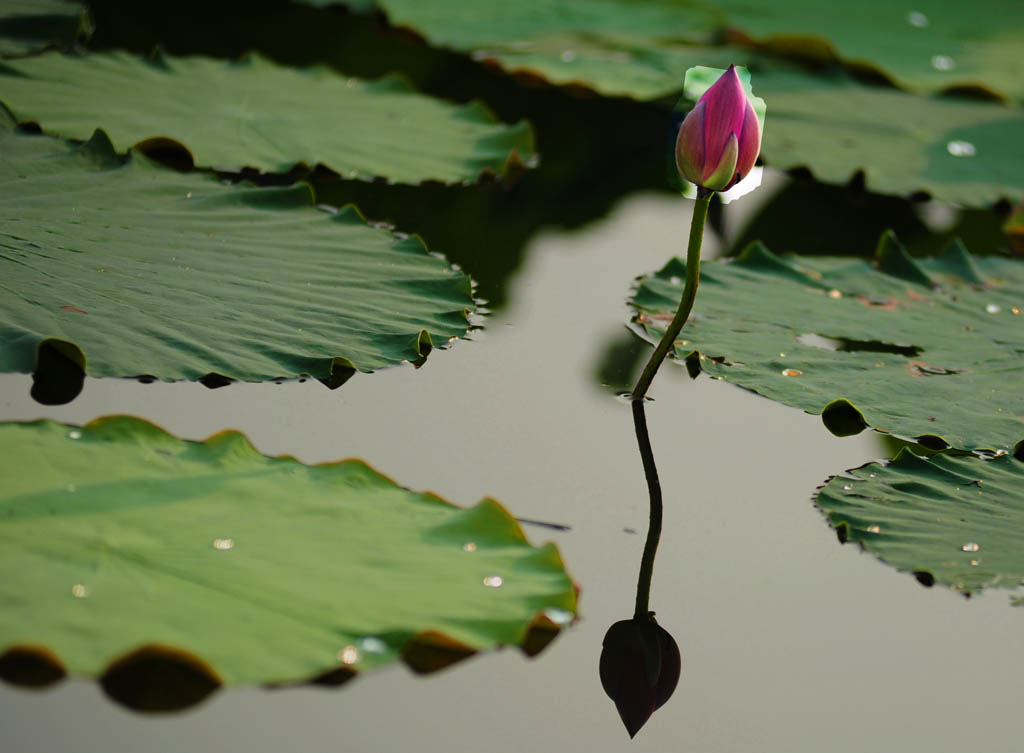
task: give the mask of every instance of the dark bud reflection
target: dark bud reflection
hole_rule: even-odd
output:
[[[655,621],[653,613],[644,618],[635,618],[614,623],[604,637],[599,666],[600,679],[607,695],[613,700],[629,735],[632,739],[654,712],[670,698],[677,685],[681,670],[681,659],[678,647],[672,636]]]
[[[644,399],[631,402],[635,430],[648,488],[650,503],[650,519],[637,584],[636,602],[633,619],[615,622],[606,633],[599,664],[599,674],[605,692],[612,699],[631,738],[640,730],[654,712],[668,701],[677,686],[681,669],[680,651],[673,637],[657,623],[649,604],[654,562],[662,527],[662,494],[646,422]]]

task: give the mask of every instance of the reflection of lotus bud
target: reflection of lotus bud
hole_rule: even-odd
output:
[[[663,705],[673,693],[680,675],[681,661],[678,647],[672,636],[655,622],[652,612],[647,620],[630,619],[614,623],[605,634],[599,667],[600,677],[605,692],[615,703],[620,716],[631,738],[638,732],[655,710]]]
[[[723,191],[733,186],[750,172],[759,153],[761,140],[760,125],[751,103],[747,97],[734,66],[730,66],[701,97],[681,125],[675,146],[676,164],[681,174],[690,182],[712,191]]]

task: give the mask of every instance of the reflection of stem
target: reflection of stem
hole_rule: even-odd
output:
[[[683,293],[678,310],[643,371],[631,395],[634,401],[643,399],[662,362],[673,346],[675,341],[687,319],[693,305],[698,287],[700,266],[700,253],[704,224],[707,214],[712,192],[699,188],[693,212],[687,250],[686,277]]]
[[[649,620],[649,598],[654,562],[662,528],[662,494],[646,422],[644,400],[633,400],[632,407],[636,435],[648,486],[650,501],[650,518],[647,536],[644,548],[638,580],[634,620]]]

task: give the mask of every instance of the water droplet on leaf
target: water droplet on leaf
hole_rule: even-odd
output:
[[[970,142],[959,140],[952,140],[947,143],[947,150],[950,155],[957,157],[971,157],[976,155],[976,147]]]
[[[337,652],[337,659],[344,664],[348,665],[355,664],[359,658],[359,651],[354,645],[347,645]]]
[[[491,575],[487,576],[483,579],[483,583],[486,587],[493,588],[497,588],[502,586],[504,581],[502,577],[498,575]]]
[[[557,625],[564,625],[568,624],[572,621],[573,615],[568,611],[556,608],[548,608],[543,611],[543,615],[552,622]]]
[[[359,640],[359,646],[363,652],[380,654],[386,652],[387,648],[387,644],[380,639],[374,636],[367,636]]]
[[[906,13],[906,19],[909,24],[917,28],[926,28],[929,24],[929,18],[923,13],[913,10]]]
[[[976,552],[980,550],[980,546],[976,543],[972,542],[968,542],[961,546],[961,550],[965,552]]]

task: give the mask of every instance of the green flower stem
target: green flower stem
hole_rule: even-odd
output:
[[[686,278],[683,292],[679,307],[674,317],[643,371],[631,394],[632,401],[643,400],[650,385],[661,364],[673,345],[688,317],[696,296],[700,271],[700,252],[705,222],[712,192],[699,187],[692,217],[687,251]]]
[[[649,524],[638,579],[634,620],[645,621],[650,619],[649,600],[655,557],[661,533],[663,512],[662,493],[646,421],[644,397],[662,362],[673,345],[692,309],[698,287],[700,268],[700,253],[705,222],[712,192],[699,188],[693,212],[687,250],[686,280],[678,310],[642,373],[632,393],[632,408],[635,430],[649,492],[650,506]]]
[[[649,598],[655,557],[662,527],[662,494],[646,422],[645,411],[645,400],[633,400],[632,407],[635,430],[649,492],[650,502],[650,519],[638,579],[634,617],[634,621],[646,621],[650,619]]]

